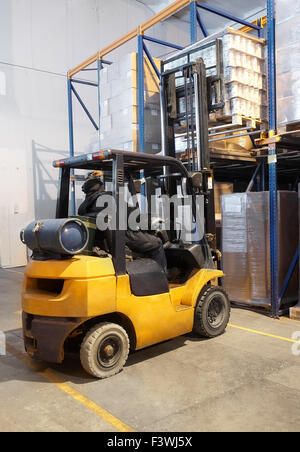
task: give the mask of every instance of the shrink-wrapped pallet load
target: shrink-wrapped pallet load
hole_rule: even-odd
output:
[[[300,283],[299,285],[298,300],[298,304],[290,309],[290,318],[291,318],[295,320],[300,320]],[[299,214],[299,218],[300,220],[300,183],[298,186],[298,204]],[[299,280],[300,280],[300,260],[298,260],[298,265],[296,266]],[[300,245],[300,227],[299,229],[299,247]],[[299,220],[299,225],[300,225],[300,221]]]
[[[269,308],[271,303],[270,260],[270,227],[269,192],[252,193],[238,193],[222,196],[222,244],[224,279],[224,288],[228,293],[231,301],[242,304]],[[279,277],[278,278],[280,291],[298,245],[298,207],[297,192],[279,191],[278,196],[278,247],[279,251],[278,260]],[[295,303],[298,298],[298,272],[295,271],[283,300],[285,304]]]

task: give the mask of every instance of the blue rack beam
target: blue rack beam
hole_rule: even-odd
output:
[[[147,35],[143,35],[143,39],[158,44],[168,47],[178,50],[183,50],[184,48],[184,47],[171,43],[151,37]]]
[[[113,63],[113,62],[106,60],[101,59],[102,64],[107,65],[112,65]]]
[[[262,19],[259,19],[257,23],[260,29],[259,32],[259,38],[263,39],[264,37],[264,31]]]
[[[280,305],[287,289],[292,276],[295,269],[297,263],[299,259],[299,250],[298,248],[294,256],[283,284],[279,295],[279,302],[278,304],[280,309]]]
[[[97,87],[98,85],[97,83],[83,80],[75,79],[71,79],[73,83],[81,84],[89,86]]]
[[[96,71],[99,69],[97,68],[83,68],[85,69],[81,69],[81,71]],[[100,60],[103,63],[101,64],[108,65],[112,65],[113,63],[113,62],[105,60]],[[99,59],[97,60],[99,61]]]
[[[138,106],[139,128],[139,142],[140,152],[144,154],[146,150],[145,147],[145,120],[144,97],[145,86],[144,79],[144,47],[143,36],[141,33],[138,37]]]
[[[269,145],[269,156],[268,158],[269,168],[270,222],[270,251],[271,273],[271,315],[276,318],[278,317],[280,308],[279,303],[278,262],[279,251],[278,250],[278,211],[277,206],[278,202],[277,197],[277,156],[276,143]],[[269,137],[275,135],[277,126],[276,101],[276,57],[275,34],[275,0],[267,0],[267,20],[268,42],[268,87],[269,109]]]
[[[89,119],[97,131],[99,130],[99,128],[92,116],[85,105],[79,94],[74,87],[74,86],[71,85],[71,89],[81,106]]]
[[[97,91],[98,97],[98,119],[99,137],[99,150],[100,148],[100,132],[101,114],[101,93],[100,89],[101,75],[101,71],[103,68],[103,60],[102,62],[99,58],[97,61],[97,75],[98,87]]]
[[[268,41],[268,84],[269,106],[269,127],[270,131],[276,131],[277,123],[276,100],[276,54],[275,31],[275,0],[267,0],[268,22],[267,21]]]
[[[72,94],[72,83],[70,79],[68,79],[67,82],[68,100],[69,120],[69,136],[70,152],[70,156],[73,157],[74,155],[74,139],[73,120],[73,113]]]
[[[201,18],[201,16],[198,10],[196,10],[197,21],[199,26],[200,27],[202,32],[205,38],[206,37],[209,35],[209,34],[206,28],[204,23]]]
[[[138,36],[138,108],[139,130],[139,148],[141,153],[146,153],[145,134],[145,108],[144,101],[145,83],[144,78],[145,74],[144,69],[144,48],[145,48],[143,36],[144,35],[140,34]],[[146,207],[145,208],[146,188],[144,175],[144,171],[141,171],[140,175],[141,183],[141,209],[142,213],[145,213]]]
[[[248,186],[246,190],[246,194],[247,193],[251,192],[252,189],[256,180],[257,176],[258,176],[260,171],[263,164],[262,161],[257,167],[254,173]]]
[[[191,44],[197,42],[197,7],[196,2],[191,2],[190,5],[190,38]]]
[[[233,21],[234,22],[238,23],[251,28],[259,31],[262,28],[258,26],[242,19],[227,12],[218,9],[203,3],[197,2],[196,1],[197,7],[198,7],[207,11],[211,12],[215,14]]]
[[[69,131],[69,141],[70,153],[70,157],[74,157],[74,137],[73,118],[73,114],[72,93],[72,83],[70,79],[67,80],[68,103],[68,109]],[[71,181],[71,211],[72,215],[76,215],[76,210],[75,189],[75,181]],[[72,169],[71,175],[73,174],[73,170]]]
[[[161,76],[160,72],[157,67],[147,47],[143,41],[143,50],[147,56],[156,74],[159,80],[161,77]]]

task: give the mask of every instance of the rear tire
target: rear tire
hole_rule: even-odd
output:
[[[228,324],[230,317],[230,310],[231,312],[230,302],[226,293],[221,287],[215,286],[206,286],[202,291],[199,296],[195,309],[194,331],[201,336],[211,338],[216,337],[224,333]]]
[[[90,329],[84,338],[81,346],[80,355],[81,363],[86,372],[95,377],[101,379],[108,378],[120,372],[123,368],[128,358],[130,343],[127,333],[120,325],[112,323],[100,323]]]

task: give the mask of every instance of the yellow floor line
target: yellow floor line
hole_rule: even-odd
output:
[[[249,332],[273,338],[278,339],[289,342],[294,343],[300,343],[300,341],[295,340],[284,337],[279,336],[251,329],[231,324],[228,324],[229,327],[238,329]]]
[[[86,397],[81,393],[77,390],[73,388],[68,384],[60,380],[54,372],[48,369],[43,371],[37,371],[35,367],[36,363],[24,354],[18,350],[10,344],[6,344],[6,350],[26,365],[42,376],[72,398],[90,410],[95,414],[121,432],[133,432],[132,428],[117,418],[106,410],[102,408],[94,402]]]

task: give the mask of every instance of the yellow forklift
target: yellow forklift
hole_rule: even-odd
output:
[[[197,147],[198,157],[193,162],[199,166],[193,168],[166,152],[162,156],[113,150],[106,150],[54,162],[54,167],[60,168],[60,177],[56,219],[35,221],[21,232],[21,239],[33,252],[25,272],[22,299],[24,339],[26,351],[32,358],[60,364],[68,351],[79,351],[83,368],[94,377],[107,378],[121,371],[127,360],[129,352],[141,349],[194,331],[201,336],[212,338],[225,332],[230,316],[230,304],[227,296],[217,282],[224,274],[217,268],[215,244],[212,173],[209,169],[208,146]],[[176,227],[176,209],[170,208],[169,230],[164,230],[160,221],[156,222],[156,231],[149,222],[149,231],[159,236],[164,244],[170,278],[158,263],[141,255],[127,255],[126,242],[127,214],[119,207],[125,185],[133,197],[141,190],[138,181],[142,171],[146,197],[155,194],[169,197],[190,196],[192,200],[192,216],[195,223],[198,214],[201,224],[194,239],[182,238]],[[103,171],[104,182],[110,184],[116,208],[115,224],[103,240],[102,255],[95,254],[93,250],[93,239],[97,226],[93,219],[69,216],[70,180],[76,170]],[[168,123],[164,126],[169,147],[171,142],[170,121],[175,119],[167,97],[176,98],[176,86],[173,74],[165,74],[163,111]],[[193,65],[186,73],[190,74],[190,83],[198,83],[193,71],[199,75],[200,65]],[[190,84],[190,92],[197,93],[200,89],[192,89]]]
[[[50,362],[61,363],[64,359],[65,352],[79,346],[82,366],[90,374],[99,378],[109,377],[119,372],[126,362],[130,350],[136,350],[194,331],[202,336],[214,337],[223,333],[229,320],[230,304],[224,291],[214,283],[224,274],[215,268],[210,247],[204,236],[198,236],[198,243],[185,243],[180,240],[167,240],[168,245],[165,249],[169,268],[175,267],[181,269],[174,281],[168,281],[166,274],[158,264],[150,259],[126,259],[125,242],[125,230],[120,227],[123,220],[116,209],[116,229],[111,231],[111,243],[107,247],[107,256],[100,257],[86,254],[89,231],[93,229],[93,224],[86,224],[86,219],[68,218],[70,174],[73,169],[99,170],[112,175],[113,197],[118,207],[121,187],[125,184],[125,175],[149,170],[167,168],[174,172],[167,177],[185,181],[187,193],[195,197],[195,192],[200,189],[198,174],[190,175],[182,163],[175,158],[118,151],[102,151],[94,154],[71,158],[53,163],[57,167],[61,167],[60,185],[56,219],[34,222],[22,232],[22,241],[33,250],[33,255],[26,269],[22,295],[24,339],[27,352],[33,358]]]

